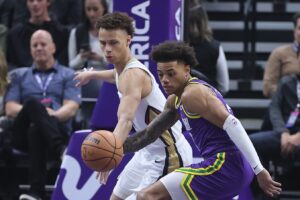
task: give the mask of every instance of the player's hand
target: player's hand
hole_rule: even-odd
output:
[[[100,179],[99,180],[100,183],[105,185],[111,172],[113,171],[111,169],[110,171],[102,172],[98,172],[96,176],[96,179]]]
[[[257,179],[260,187],[268,196],[272,197],[276,196],[280,194],[282,190],[281,187],[281,183],[274,181],[267,170],[266,169],[262,169],[264,170],[262,171],[257,175]]]
[[[93,72],[93,67],[89,68],[84,68],[83,70],[75,72],[75,75],[74,80],[76,80],[77,81],[76,86],[77,87],[87,84],[92,78]]]

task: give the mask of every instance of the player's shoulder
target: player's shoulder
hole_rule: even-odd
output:
[[[192,96],[198,96],[198,95],[206,92],[207,88],[208,87],[203,84],[199,83],[200,84],[190,84],[186,86],[182,94],[182,98],[188,98]]]
[[[133,67],[126,69],[122,74],[122,79],[130,79],[132,81],[139,81],[144,80],[146,76],[149,76],[147,72],[146,74],[146,71],[141,68],[137,67]]]
[[[184,104],[189,104],[190,102],[194,102],[199,101],[204,98],[201,98],[208,95],[208,87],[202,84],[191,84],[187,86],[186,86],[181,96],[181,102]]]
[[[177,99],[176,95],[172,94],[167,97],[166,106],[169,108],[175,108],[175,104],[177,103],[178,97]]]

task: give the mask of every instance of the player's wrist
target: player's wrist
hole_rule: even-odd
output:
[[[256,167],[253,168],[253,170],[255,174],[256,175],[257,175],[264,170],[264,168],[260,162]]]

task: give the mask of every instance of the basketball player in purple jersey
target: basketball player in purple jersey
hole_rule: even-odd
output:
[[[220,93],[214,88],[207,83],[196,78],[191,77],[190,72],[190,67],[196,64],[193,48],[182,42],[177,42],[166,42],[154,47],[152,51],[152,57],[157,63],[157,69],[160,80],[165,91],[169,96],[163,112],[153,121],[148,126],[145,130],[138,132],[134,135],[126,140],[124,147],[126,152],[135,151],[140,148],[151,143],[165,130],[166,130],[179,118],[193,137],[195,143],[199,149],[204,161],[186,167],[180,168],[162,178],[155,183],[139,192],[137,196],[139,200],[152,199],[209,200],[224,199],[228,200],[239,194],[252,180],[254,172],[257,177],[259,185],[264,192],[271,197],[280,194],[281,190],[281,184],[277,182],[273,181],[268,171],[263,167],[253,146],[246,132],[238,119],[234,117],[230,108],[225,102]]]

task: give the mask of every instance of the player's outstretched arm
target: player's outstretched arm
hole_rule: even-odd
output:
[[[108,70],[97,71],[92,68],[87,68],[89,69],[83,69],[83,70],[75,72],[75,75],[74,80],[76,80],[77,81],[76,86],[78,87],[87,84],[90,80],[95,79],[101,80],[112,83],[115,83],[114,75],[115,75],[114,69]]]
[[[177,113],[175,109],[170,106],[169,100],[168,100],[162,113],[161,113],[149,124],[147,128],[134,134],[127,138],[123,146],[124,152],[125,153],[134,152],[139,150],[155,141],[164,131],[168,129],[173,125],[175,124],[178,119]]]

